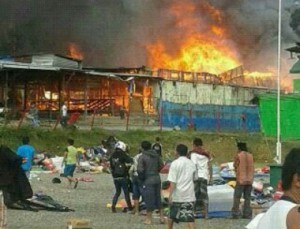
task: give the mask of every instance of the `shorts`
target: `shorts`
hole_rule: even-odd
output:
[[[66,164],[64,170],[64,176],[67,177],[73,177],[75,169],[76,169],[76,164]]]
[[[208,205],[209,201],[208,197],[207,184],[208,184],[207,180],[202,178],[197,178],[199,179],[194,182],[195,190],[195,194],[196,198],[195,209],[196,212],[206,210],[208,209]]]
[[[194,214],[194,202],[172,202],[170,206],[170,211],[169,216],[173,221],[177,223],[182,222],[193,222],[195,221]]]
[[[139,180],[138,177],[134,176],[132,179],[132,199],[135,200],[139,200],[142,195],[142,185]]]

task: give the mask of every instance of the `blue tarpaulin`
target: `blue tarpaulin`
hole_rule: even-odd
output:
[[[171,127],[178,126],[182,129],[187,129],[191,127],[198,130],[213,131],[235,131],[260,132],[260,126],[259,111],[258,107],[253,105],[249,106],[225,105],[196,104],[180,104],[163,101],[162,104],[162,125],[165,127]]]

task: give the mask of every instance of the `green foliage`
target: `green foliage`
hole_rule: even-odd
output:
[[[257,163],[273,163],[273,159],[276,154],[276,138],[267,138],[259,134],[237,133],[239,134],[213,133],[204,133],[197,131],[155,131],[135,130],[129,131],[107,130],[96,129],[92,130],[66,129],[49,130],[37,128],[36,129],[28,128],[12,129],[4,127],[0,129],[0,143],[7,145],[14,150],[21,144],[22,137],[26,135],[30,137],[31,144],[39,151],[44,151],[56,155],[62,155],[67,144],[67,139],[72,137],[75,141],[75,145],[79,147],[88,147],[100,145],[101,141],[108,138],[111,134],[129,145],[130,149],[129,153],[134,156],[140,147],[141,141],[146,140],[154,142],[156,137],[160,137],[163,148],[163,155],[165,160],[174,159],[175,155],[174,151],[177,144],[181,143],[186,144],[192,150],[192,142],[195,137],[199,137],[203,139],[204,147],[214,154],[214,163],[222,163],[232,161],[234,155],[236,151],[236,140],[243,141],[247,143],[250,152],[252,152]],[[300,147],[299,141],[289,141],[287,142],[282,142],[282,158],[293,147]]]

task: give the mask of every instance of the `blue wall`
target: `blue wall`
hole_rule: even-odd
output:
[[[162,104],[162,125],[165,127],[171,127],[178,126],[182,129],[187,129],[191,126],[197,130],[212,131],[237,131],[258,132],[260,131],[260,127],[259,110],[257,106],[241,106],[233,105],[229,106],[223,105],[206,105],[184,104],[180,104],[172,103],[164,101]]]

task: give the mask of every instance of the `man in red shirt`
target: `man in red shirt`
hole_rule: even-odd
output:
[[[235,156],[234,161],[234,165],[236,176],[236,184],[234,192],[234,201],[232,209],[232,218],[238,218],[241,216],[247,219],[252,219],[252,210],[250,205],[251,197],[252,186],[254,173],[254,166],[253,155],[248,152],[246,143],[238,142],[237,144],[238,150]],[[241,215],[240,211],[239,206],[242,195],[243,195],[244,201],[243,210]]]

